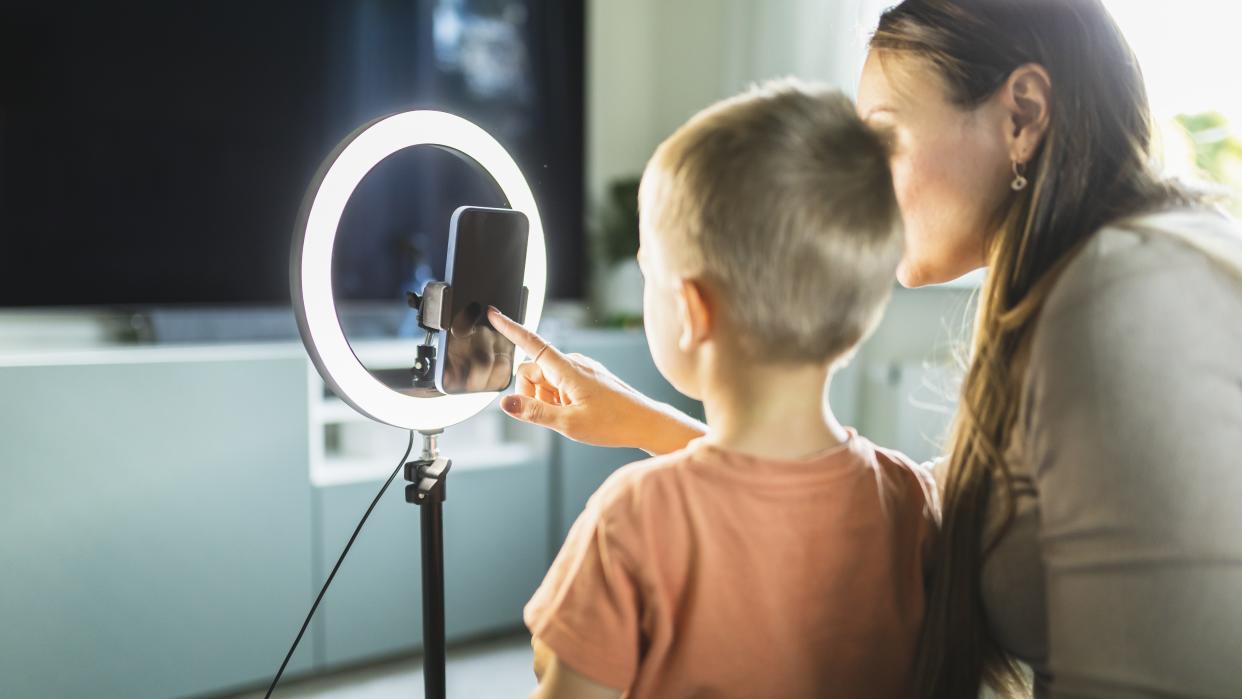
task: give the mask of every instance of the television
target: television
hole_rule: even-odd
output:
[[[362,125],[388,114],[419,108],[449,111],[478,123],[507,147],[527,176],[545,224],[549,253],[549,296],[579,298],[583,290],[583,0],[220,0],[0,1],[0,307],[110,307],[119,309],[288,306],[290,245],[299,207],[318,167],[338,142]],[[506,203],[488,178],[456,157],[429,146],[395,153],[364,179],[345,211],[334,257],[334,273],[342,302],[399,304],[407,291],[442,276],[450,215],[459,205],[502,206]]]

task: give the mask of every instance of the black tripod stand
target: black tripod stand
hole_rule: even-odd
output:
[[[411,483],[405,489],[406,502],[420,506],[423,613],[425,699],[444,699],[446,690],[445,673],[446,656],[445,647],[443,539],[442,505],[445,499],[446,478],[451,466],[450,460],[439,456],[438,441],[441,431],[422,432],[424,439],[423,451],[419,459],[404,464],[404,478]]]

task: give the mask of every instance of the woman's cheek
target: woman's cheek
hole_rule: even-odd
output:
[[[900,209],[904,224],[907,230],[916,224],[915,210],[916,206],[915,188],[912,180],[910,163],[908,158],[900,157],[893,159],[891,168],[895,196]]]
[[[926,213],[922,210],[919,181],[913,176],[914,170],[910,158],[906,157],[894,158],[892,165],[893,182],[896,198],[902,215],[905,239],[904,253],[897,270],[898,281],[904,286],[911,287],[920,285],[923,275],[921,271],[926,264],[927,246],[926,232],[927,228]]]

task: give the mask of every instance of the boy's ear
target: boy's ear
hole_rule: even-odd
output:
[[[704,342],[710,336],[715,320],[709,292],[701,281],[693,279],[681,279],[679,285],[677,300],[678,312],[681,330],[678,340],[679,349],[685,352],[691,351]]]

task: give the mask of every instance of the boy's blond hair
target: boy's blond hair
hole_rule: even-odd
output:
[[[885,142],[859,119],[850,100],[836,90],[785,80],[766,84],[700,112],[661,145],[649,163],[640,190],[645,227],[666,239],[682,274],[708,279],[721,293],[731,320],[745,331],[744,348],[757,359],[778,362],[821,362],[845,358],[874,328],[891,293],[903,243],[900,215],[894,193]]]

